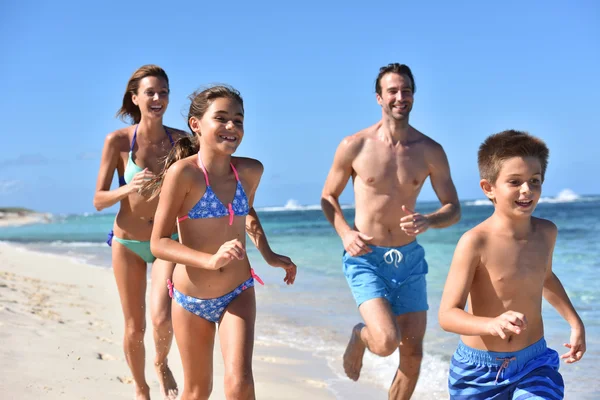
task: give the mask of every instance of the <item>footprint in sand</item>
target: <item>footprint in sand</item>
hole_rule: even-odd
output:
[[[114,341],[108,338],[104,337],[97,336],[97,339],[103,342],[105,342],[113,344],[115,343]]]
[[[274,364],[291,365],[295,365],[303,363],[301,361],[285,358],[266,356],[259,356],[255,358],[261,361],[270,363]]]
[[[132,384],[134,382],[133,378],[129,376],[125,377],[118,376],[117,379],[120,382],[124,384]]]
[[[96,358],[100,360],[110,360],[108,361],[116,360],[116,357],[113,356],[109,354],[105,353],[96,353]]]
[[[303,382],[309,385],[320,389],[325,388],[328,386],[326,382],[318,380],[308,379],[304,379]]]

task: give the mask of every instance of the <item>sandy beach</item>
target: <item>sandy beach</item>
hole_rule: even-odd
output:
[[[121,343],[123,328],[121,310],[112,270],[83,264],[69,257],[34,252],[0,242],[0,337],[3,344],[0,348],[0,369],[4,378],[0,381],[0,391],[3,399],[131,399],[133,391],[132,380],[123,355]],[[328,382],[336,378],[322,361],[312,358],[310,353],[291,349],[266,342],[256,341],[254,357],[254,370],[257,399],[332,399],[336,397],[328,388]],[[153,399],[160,399],[158,382],[155,375],[152,362],[154,355],[151,333],[146,333],[146,372]],[[223,399],[223,367],[218,343],[215,347],[215,373],[212,399]],[[181,389],[184,382],[178,350],[174,342],[168,361]],[[256,329],[260,332],[260,312]]]

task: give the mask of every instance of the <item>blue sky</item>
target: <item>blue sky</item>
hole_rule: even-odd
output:
[[[390,62],[407,63],[412,69],[418,86],[410,124],[444,145],[461,200],[482,198],[476,164],[476,148],[487,135],[509,128],[527,130],[547,141],[552,154],[543,193],[551,197],[567,187],[580,194],[600,194],[600,138],[597,118],[600,101],[600,4],[594,1],[414,2],[337,2],[333,1],[271,2],[158,2],[150,1],[54,2],[26,1],[0,3],[0,22],[2,138],[0,149],[0,206],[23,206],[46,212],[93,212],[92,200],[104,135],[124,125],[114,117],[130,74],[142,64],[155,63],[166,69],[171,81],[171,102],[165,116],[165,124],[184,129],[188,95],[201,85],[216,82],[233,84],[245,98],[246,136],[237,154],[257,158],[265,164],[265,172],[256,200],[256,206],[284,205],[291,198],[302,204],[316,204],[336,147],[342,138],[378,121],[381,113],[375,99],[373,83],[379,67]],[[432,201],[436,197],[427,182],[420,199]],[[352,203],[351,190],[346,190],[341,201]]]

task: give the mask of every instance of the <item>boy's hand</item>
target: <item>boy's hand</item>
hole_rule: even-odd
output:
[[[583,356],[586,350],[585,335],[585,331],[583,327],[579,328],[571,329],[570,343],[564,343],[565,347],[569,348],[569,352],[562,355],[561,358],[566,360],[565,362],[569,364],[579,361]]]
[[[403,205],[402,210],[408,215],[401,218],[400,221],[400,226],[406,235],[411,236],[415,236],[424,232],[429,228],[429,222],[427,217]]]
[[[270,265],[273,267],[277,267],[282,268],[287,272],[284,278],[284,282],[289,285],[294,283],[297,271],[297,267],[289,257],[272,252],[265,260]]]
[[[526,329],[527,325],[526,317],[521,313],[513,311],[508,311],[504,313],[488,322],[486,331],[487,330],[491,336],[498,336],[503,339],[507,338],[505,332],[511,332],[517,334]]]

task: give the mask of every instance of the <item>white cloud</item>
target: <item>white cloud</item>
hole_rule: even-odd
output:
[[[0,195],[9,194],[19,191],[22,187],[23,186],[23,182],[22,181],[14,180],[0,180]]]

